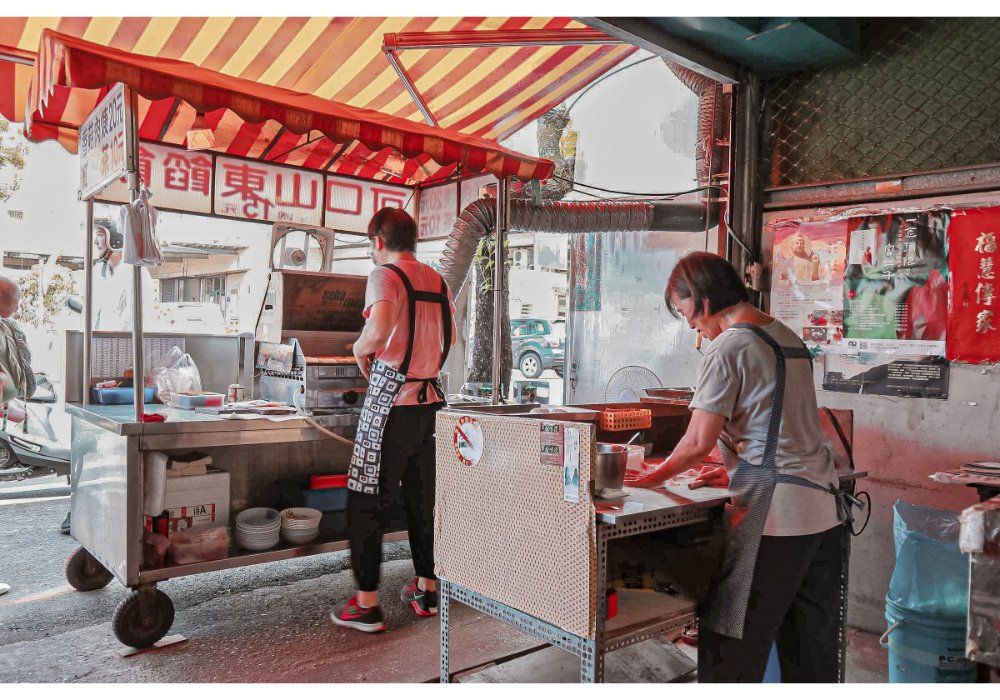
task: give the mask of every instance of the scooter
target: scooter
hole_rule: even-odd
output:
[[[56,402],[56,391],[45,374],[35,373],[37,390],[28,400],[20,403],[16,410],[9,410],[0,423],[0,482],[13,481],[56,475],[65,476],[69,484],[71,449],[60,444],[51,423],[52,406],[46,405]],[[10,414],[23,412],[24,420],[15,423]]]

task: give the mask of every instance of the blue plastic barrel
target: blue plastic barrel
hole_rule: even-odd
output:
[[[765,683],[781,683],[780,663],[775,642],[771,647],[767,664],[762,682]]]
[[[883,647],[888,648],[888,670],[890,683],[951,683],[974,682],[976,674],[976,664],[965,657],[966,621],[965,616],[948,616],[923,613],[905,609],[887,600],[885,616],[889,628],[880,641]]]

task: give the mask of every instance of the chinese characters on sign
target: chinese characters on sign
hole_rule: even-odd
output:
[[[126,172],[127,163],[126,150],[124,84],[116,83],[82,124],[79,131],[80,183],[80,200],[86,199],[100,192],[102,188]]]
[[[211,213],[212,158],[208,155],[190,152],[157,144],[141,143],[138,156],[141,181],[153,194],[153,203],[157,208],[178,210],[199,213]],[[102,199],[125,202],[127,191],[124,178],[106,188],[100,195]]]
[[[419,189],[419,221],[418,219],[419,239],[426,240],[447,237],[451,232],[458,215],[466,206],[480,197],[480,188],[497,182],[491,174],[468,179],[460,182]]]
[[[322,211],[319,205],[322,201],[323,176],[319,174],[219,156],[216,160],[215,181],[216,190],[215,211],[218,215],[318,226],[322,225]]]
[[[992,278],[993,258],[988,256],[992,256],[997,250],[996,236],[994,232],[980,232],[975,247],[975,252],[980,255],[979,262],[979,272],[975,294],[977,304],[982,308],[978,311],[976,319],[976,333],[985,334],[997,329],[992,325],[994,313],[993,309],[994,291],[992,282],[984,281]],[[986,273],[990,277],[983,277]]]
[[[342,230],[365,232],[369,221],[375,212],[385,207],[403,208],[412,214],[411,190],[405,188],[392,186],[381,183],[328,177],[326,183],[325,226]]]
[[[413,212],[413,192],[408,188],[326,175],[321,173],[203,153],[192,153],[185,149],[143,142],[138,155],[140,178],[153,194],[152,203],[160,209],[200,213],[263,221],[322,226],[364,233],[373,214],[382,207],[395,206]],[[106,201],[125,202],[127,194],[125,179],[119,178],[99,192],[99,198]],[[463,181],[463,199],[467,189]],[[446,234],[452,223],[448,222]]]
[[[996,276],[996,265],[999,241],[997,235],[1000,230],[1000,206],[956,211],[949,230],[951,305],[950,309],[947,345],[947,359],[974,362],[1000,362],[1000,317],[996,314],[1000,304]]]

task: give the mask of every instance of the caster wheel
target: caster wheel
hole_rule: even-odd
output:
[[[155,605],[149,620],[145,622],[141,619],[139,607],[139,591],[133,591],[117,606],[112,619],[112,626],[115,636],[125,645],[137,648],[148,648],[164,637],[169,630],[174,620],[174,607],[170,597],[158,589],[155,594]]]
[[[69,584],[78,591],[90,591],[99,589],[108,585],[113,578],[113,574],[109,571],[99,562],[83,547],[78,547],[68,558],[65,567],[65,576]]]

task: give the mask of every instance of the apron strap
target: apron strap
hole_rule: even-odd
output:
[[[772,337],[756,325],[748,323],[737,323],[732,327],[743,328],[750,330],[774,350],[776,358],[776,376],[771,405],[768,430],[762,464],[773,470],[775,465],[783,406],[785,379],[786,374],[784,350]]]
[[[775,476],[778,483],[787,483],[809,488],[832,494],[835,498],[838,517],[839,522],[854,523],[854,518],[851,506],[864,510],[864,503],[844,490],[831,485],[826,487],[822,486],[802,477],[780,473]]]
[[[416,302],[433,303],[440,304],[444,339],[444,346],[438,372],[444,366],[451,347],[451,328],[450,309],[447,293],[447,287],[444,279],[440,278],[440,292],[416,291],[407,276],[398,266],[389,263],[382,266],[393,271],[401,279],[407,292],[410,323],[409,333],[406,352],[402,364],[397,370],[404,374],[408,374],[414,346],[416,319]],[[433,386],[440,396],[444,396],[437,378],[417,378],[410,381],[424,381],[418,396],[418,402],[426,403],[428,385]]]
[[[763,464],[774,470],[780,419],[783,405],[785,378],[785,359],[809,359],[812,367],[812,357],[805,345],[795,348],[784,348],[760,327],[752,324],[740,323],[733,326],[749,329],[770,346],[775,353],[777,360],[775,389],[772,398],[772,406]],[[780,483],[788,483],[829,493],[835,497],[839,522],[853,522],[852,504],[863,509],[862,502],[844,491],[832,485],[825,487],[799,476],[776,473],[776,480]]]

